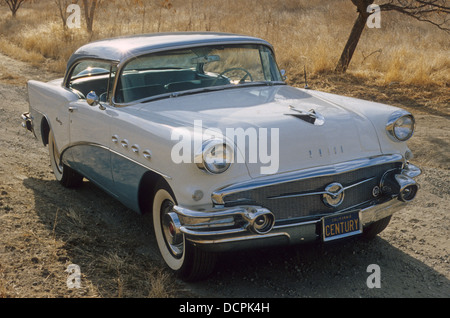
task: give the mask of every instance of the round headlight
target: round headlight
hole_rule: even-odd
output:
[[[210,140],[203,143],[202,149],[201,156],[196,162],[198,167],[203,170],[212,174],[219,174],[225,172],[231,165],[233,157],[233,149],[227,144],[220,140]]]
[[[408,112],[404,111],[399,111],[392,114],[388,121],[386,128],[388,134],[394,141],[403,142],[409,140],[412,136],[414,132],[415,126],[415,120],[412,114]]]

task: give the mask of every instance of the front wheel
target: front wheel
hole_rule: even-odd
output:
[[[51,164],[52,169],[56,179],[65,187],[69,188],[73,188],[77,187],[81,185],[84,177],[63,163],[61,161],[61,155],[57,147],[52,131],[50,130],[48,138],[48,147]]]
[[[391,220],[391,216],[390,216],[373,223],[364,228],[363,233],[363,235],[364,239],[368,240],[372,240],[388,226]]]
[[[155,235],[160,252],[167,265],[182,279],[186,281],[195,281],[203,279],[212,273],[215,266],[215,262],[216,258],[214,254],[202,250],[187,241],[184,234],[178,232],[176,226],[173,222],[173,218],[169,217],[175,201],[169,191],[164,186],[156,191],[153,202],[153,220]]]

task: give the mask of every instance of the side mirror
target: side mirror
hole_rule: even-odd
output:
[[[99,105],[99,98],[95,92],[94,91],[90,91],[86,97],[86,99],[87,103],[91,106],[95,106]]]
[[[280,72],[283,80],[287,80],[286,70],[282,69]]]

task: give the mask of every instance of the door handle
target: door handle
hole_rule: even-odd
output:
[[[72,106],[68,108],[68,110],[71,114],[72,113],[78,109],[77,107],[73,106]]]

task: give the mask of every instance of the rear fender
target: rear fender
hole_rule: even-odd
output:
[[[50,130],[53,132],[58,149],[62,149],[69,144],[70,140],[69,135],[69,104],[79,99],[78,95],[70,90],[61,86],[59,81],[53,81],[48,83],[31,80],[27,86],[28,91],[30,115],[33,120],[33,129],[38,139],[45,145],[48,143],[48,134]]]

